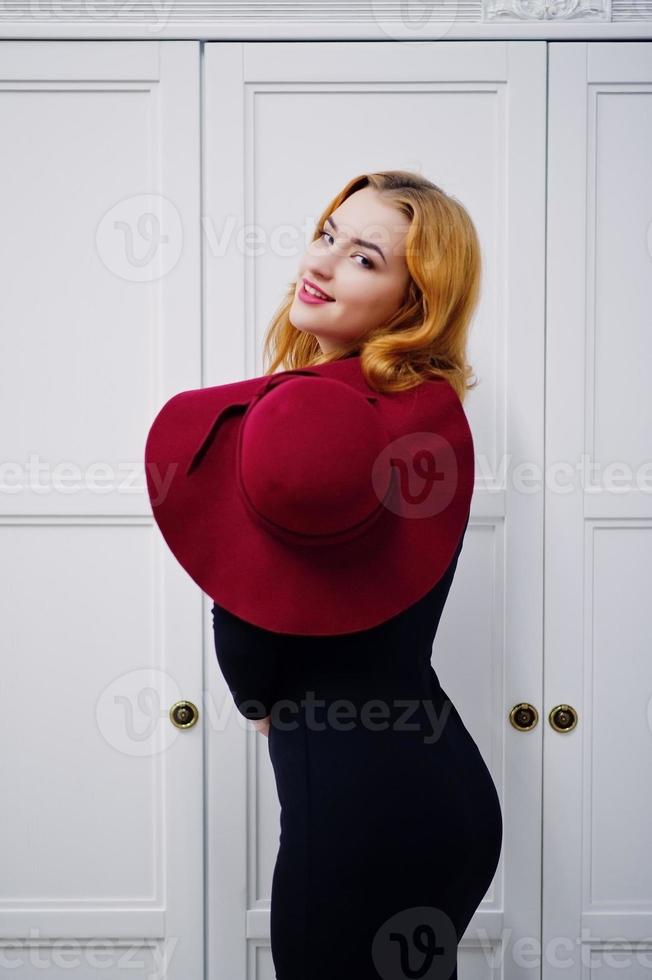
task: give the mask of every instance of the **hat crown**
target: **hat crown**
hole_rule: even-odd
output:
[[[239,477],[241,492],[252,511],[269,529],[315,539],[349,532],[372,518],[382,503],[375,488],[379,485],[386,489],[386,482],[374,475],[374,468],[388,439],[382,418],[366,396],[338,380],[321,377],[287,376],[288,383],[269,388],[250,407],[242,423],[239,450]]]

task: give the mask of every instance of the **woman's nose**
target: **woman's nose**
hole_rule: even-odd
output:
[[[323,283],[325,284],[333,278],[333,264],[331,260],[321,257],[308,257],[307,261],[303,264],[304,275],[318,284]]]
[[[332,252],[325,253],[321,251],[317,253],[309,250],[305,258],[304,266],[307,270],[327,276],[331,276],[334,270],[337,260],[337,256]]]
[[[309,262],[305,267],[305,273],[308,278],[322,279],[325,281],[332,279],[332,270],[329,266],[329,264],[321,261]]]

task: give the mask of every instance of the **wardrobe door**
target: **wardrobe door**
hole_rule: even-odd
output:
[[[549,182],[546,389],[547,412],[546,447],[547,468],[545,558],[546,624],[545,699],[545,776],[543,906],[544,980],[563,974],[569,980],[584,978],[595,968],[603,979],[648,977],[652,954],[652,877],[650,819],[652,808],[652,674],[650,608],[652,573],[651,365],[652,361],[652,42],[551,43],[550,49]]]
[[[3,472],[0,518],[4,572],[0,601],[2,659],[2,772],[0,912],[3,969],[17,980],[44,974],[81,977],[158,976],[181,980],[203,976],[202,725],[183,730],[173,724],[167,712],[181,698],[202,706],[201,594],[168,551],[154,523],[145,486],[143,458],[147,430],[164,400],[181,389],[200,385],[199,202],[199,44],[192,42],[3,41],[0,112],[1,320],[0,413]]]
[[[204,164],[206,383],[223,383],[263,372],[262,343],[267,326],[290,282],[322,208],[353,175],[368,171],[403,168],[419,171],[465,203],[479,231],[484,263],[482,297],[473,325],[470,356],[480,383],[465,402],[476,446],[476,484],[469,530],[433,652],[433,665],[480,748],[498,788],[505,819],[504,852],[496,875],[462,942],[460,954],[463,976],[488,977],[503,969],[512,980],[522,972],[512,946],[520,937],[540,937],[541,724],[527,731],[509,724],[510,709],[523,701],[541,707],[543,595],[543,491],[533,480],[543,466],[546,42],[441,41],[421,43],[209,43],[205,45]],[[208,909],[210,959],[233,977],[274,977],[269,947],[270,884],[278,846],[278,807],[266,740],[233,711],[227,723],[211,730],[208,746],[210,854]],[[221,705],[230,697],[216,665],[212,687]],[[210,603],[205,603],[206,631],[210,631]]]

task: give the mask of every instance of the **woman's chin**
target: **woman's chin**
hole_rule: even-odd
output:
[[[311,333],[315,330],[317,323],[316,317],[309,310],[307,313],[302,310],[295,304],[290,309],[288,316],[290,323],[298,330]]]

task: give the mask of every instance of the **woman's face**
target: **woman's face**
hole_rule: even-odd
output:
[[[322,235],[309,245],[299,265],[296,290],[289,312],[290,321],[295,328],[311,333],[318,339],[322,352],[329,353],[351,343],[389,319],[400,306],[409,285],[410,278],[405,259],[405,244],[410,222],[396,207],[384,202],[382,196],[372,188],[364,187],[353,194],[339,206],[321,228]],[[304,279],[333,299],[325,302],[315,302],[315,297],[304,292]],[[355,238],[363,240],[366,244],[354,243]]]

